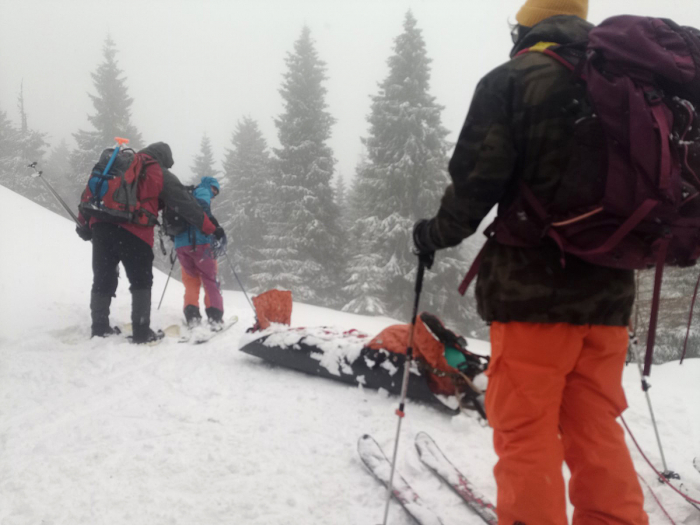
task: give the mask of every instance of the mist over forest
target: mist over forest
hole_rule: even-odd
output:
[[[223,188],[212,209],[230,238],[230,255],[249,295],[275,287],[293,290],[295,300],[351,312],[409,319],[417,261],[411,252],[411,228],[418,218],[433,216],[448,181],[447,164],[478,78],[509,58],[509,23],[521,2],[436,1],[367,2],[235,2],[161,2],[125,3],[121,11],[112,12],[106,2],[61,2],[62,12],[48,2],[0,3],[0,65],[0,184],[65,217],[65,212],[27,167],[33,161],[74,210],[99,152],[113,145],[115,137],[127,137],[135,150],[157,141],[169,142],[176,160],[172,171],[188,184],[213,175]],[[456,288],[485,238],[478,234],[457,248],[440,252],[425,284],[420,309],[435,313],[458,331],[486,338],[488,329],[477,315],[471,292],[461,298]],[[657,356],[676,357],[698,269],[667,272]],[[700,27],[700,13],[693,0],[660,3],[648,1],[592,2],[591,19],[594,23],[614,14],[631,13],[670,17]],[[640,319],[646,319],[650,277],[644,272],[640,280]],[[238,289],[233,273],[224,263],[220,268],[225,289]],[[689,355],[700,355],[700,331],[694,323]],[[157,247],[159,268],[169,271],[169,261]],[[31,18],[25,30],[8,30]],[[127,12],[133,19],[132,29],[125,20]]]

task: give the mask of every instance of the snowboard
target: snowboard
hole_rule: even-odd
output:
[[[205,343],[224,332],[238,322],[238,316],[233,316],[228,319],[225,319],[221,327],[215,330],[204,324],[191,329],[183,328],[184,332],[181,329],[178,334],[179,336],[178,343],[189,343],[195,345]]]
[[[90,327],[71,327],[50,332],[53,335],[63,344],[72,346],[82,344],[88,341],[101,341],[105,342],[112,341],[120,341],[129,340],[132,334],[131,322],[124,325],[112,325],[116,332],[105,337],[91,337],[90,332]],[[158,344],[161,340],[150,344]]]

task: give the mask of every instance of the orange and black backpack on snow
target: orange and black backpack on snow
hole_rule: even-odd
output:
[[[151,163],[156,162],[130,148],[122,149],[118,147],[105,149],[102,153],[99,160],[94,166],[79,204],[79,210],[85,217],[113,223],[129,223],[147,227],[157,225],[157,216],[144,207],[139,197],[139,183],[145,176],[146,169]]]

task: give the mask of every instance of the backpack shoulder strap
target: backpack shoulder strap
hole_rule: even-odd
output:
[[[577,64],[567,59],[558,51],[563,49],[566,47],[552,42],[540,42],[529,48],[524,49],[515,55],[517,57],[532,52],[538,52],[554,59],[572,71],[576,70]]]

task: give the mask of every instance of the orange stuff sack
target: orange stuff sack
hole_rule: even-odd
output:
[[[292,292],[272,289],[252,298],[258,321],[253,330],[263,330],[269,327],[271,323],[278,323],[288,325],[291,323],[292,304]]]
[[[432,368],[445,372],[456,372],[453,368],[448,365],[444,355],[445,348],[443,343],[429,330],[419,315],[416,319],[416,324],[413,344],[414,358],[423,360]],[[410,325],[402,324],[388,327],[378,334],[367,346],[375,350],[383,349],[393,353],[406,354],[410,329]],[[455,394],[455,388],[450,378],[429,373],[427,377],[431,389],[435,394],[451,395]]]

